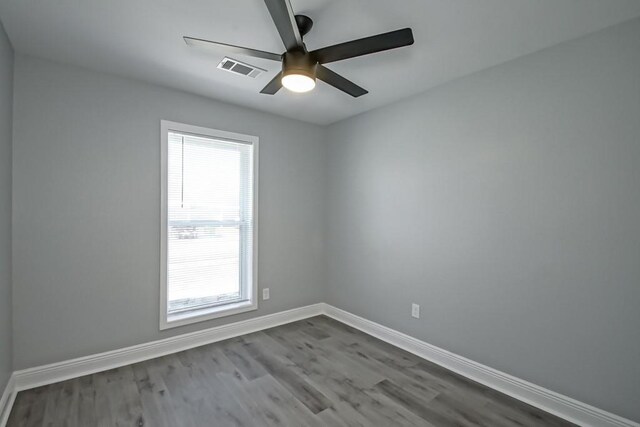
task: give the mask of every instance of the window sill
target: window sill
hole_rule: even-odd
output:
[[[219,306],[200,309],[182,313],[170,314],[161,319],[160,330],[163,330],[195,323],[233,315],[258,309],[256,301],[240,301],[242,302],[231,303]]]

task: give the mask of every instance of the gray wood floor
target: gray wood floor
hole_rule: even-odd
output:
[[[492,390],[324,316],[320,316],[256,333],[136,364],[19,393],[7,426],[348,426],[566,426],[572,424]]]

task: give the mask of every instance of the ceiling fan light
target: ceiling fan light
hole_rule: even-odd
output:
[[[293,92],[301,93],[308,92],[314,89],[316,84],[315,79],[307,75],[303,74],[291,73],[283,76],[281,80],[282,85],[287,89]]]

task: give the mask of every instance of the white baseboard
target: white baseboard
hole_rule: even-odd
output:
[[[4,390],[0,398],[0,427],[4,427],[6,424],[14,401],[16,396],[15,385],[15,376],[16,375],[12,374],[8,381]]]
[[[416,355],[505,394],[581,426],[606,427],[640,427],[640,424],[586,404],[481,364],[427,343],[410,336],[324,303],[323,313],[332,318]]]
[[[0,427],[4,427],[17,392],[131,364],[273,327],[322,314],[326,315],[398,347],[524,402],[582,426],[605,427],[640,427],[640,424],[567,397],[460,356],[379,324],[324,303],[307,306],[190,333],[148,343],[14,372],[0,400]]]
[[[315,304],[220,326],[120,349],[18,371],[14,373],[16,391],[33,388],[103,371],[155,358],[223,340],[322,314],[322,304]]]

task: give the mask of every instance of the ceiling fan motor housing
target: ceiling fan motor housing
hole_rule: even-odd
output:
[[[311,78],[315,81],[316,78],[317,62],[313,60],[308,53],[300,51],[293,51],[291,52],[285,52],[283,56],[282,67],[282,76],[293,74],[299,74],[307,76]]]

